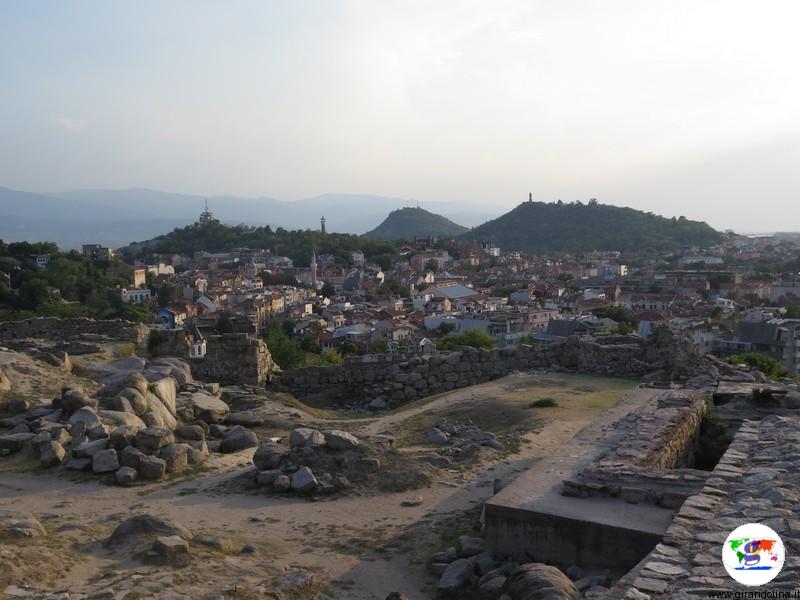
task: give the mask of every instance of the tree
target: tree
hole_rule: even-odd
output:
[[[215,327],[218,333],[222,334],[227,333],[233,333],[237,332],[237,328],[230,312],[224,311],[217,319]]]
[[[456,325],[452,323],[441,322],[437,329],[440,334],[444,336],[450,333],[456,329]]]
[[[285,332],[281,324],[277,322],[272,322],[268,328],[266,339],[267,345],[273,360],[284,370],[292,369],[303,365],[305,361],[305,354],[299,345],[290,338]]]
[[[787,306],[787,310],[785,316],[786,318],[791,319],[800,319],[800,304],[794,304]]]
[[[38,278],[29,278],[22,283],[19,292],[19,299],[20,307],[24,309],[35,310],[39,308],[50,299],[50,294],[48,288],[47,282]]]
[[[435,273],[438,271],[438,264],[436,260],[430,259],[425,264],[425,270],[430,272]]]
[[[376,341],[371,344],[370,349],[371,353],[378,354],[382,354],[388,352],[389,348],[387,339],[381,335]]]
[[[469,346],[482,349],[489,349],[495,347],[495,340],[484,332],[478,329],[473,329],[461,334],[452,334],[445,337],[437,343],[438,350],[452,350],[460,346]]]
[[[181,289],[176,285],[170,282],[166,282],[158,287],[156,294],[158,303],[161,308],[179,300],[181,296]]]
[[[621,335],[629,335],[633,333],[634,329],[632,325],[626,322],[620,322],[618,326],[618,333]]]
[[[320,291],[321,296],[325,298],[332,298],[336,293],[335,289],[329,282],[324,282],[324,283]]]

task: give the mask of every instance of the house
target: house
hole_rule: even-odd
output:
[[[114,249],[98,244],[84,244],[82,247],[82,254],[84,257],[96,262],[111,262],[115,255]]]
[[[150,302],[151,296],[151,291],[149,288],[141,289],[132,289],[122,288],[121,293],[120,291],[122,301],[125,302],[139,305],[140,304],[146,304]]]
[[[47,255],[40,255],[36,257],[36,263],[39,268],[43,269],[47,267],[50,261],[50,256],[49,254]]]

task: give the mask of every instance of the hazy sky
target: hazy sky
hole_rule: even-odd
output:
[[[684,0],[419,1],[151,1],[0,0],[0,186],[36,191],[99,187],[147,187],[185,193],[255,195],[292,199],[328,192],[365,193],[512,207],[532,192],[541,201],[597,198],[604,202],[708,220],[713,226],[745,230],[800,229],[800,3],[794,1]]]

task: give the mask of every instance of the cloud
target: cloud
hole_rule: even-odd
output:
[[[86,124],[86,120],[82,118],[63,116],[54,117],[55,124],[66,131],[77,132],[83,130]]]

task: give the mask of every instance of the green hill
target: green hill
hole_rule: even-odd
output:
[[[585,252],[596,250],[669,250],[692,245],[713,245],[721,240],[722,235],[704,222],[687,220],[684,216],[669,218],[633,209],[601,204],[593,201],[588,204],[576,203],[546,203],[528,201],[502,216],[477,227],[462,235],[460,239],[493,242],[503,249],[524,251],[532,253]]]
[[[443,216],[435,214],[421,208],[406,207],[391,212],[388,216],[379,226],[364,235],[369,238],[376,239],[396,240],[400,239],[411,240],[417,235],[457,236],[468,231],[468,229],[451,221]]]

